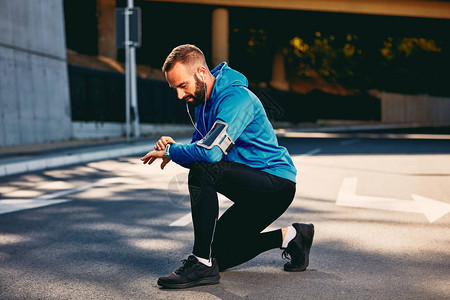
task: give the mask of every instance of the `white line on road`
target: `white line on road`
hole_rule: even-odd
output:
[[[301,156],[311,156],[316,154],[322,152],[322,149],[321,148],[318,148],[314,149],[305,153],[301,154]]]
[[[183,227],[191,223],[192,219],[191,217],[191,213],[189,213],[171,223],[169,226],[178,227]]]
[[[48,194],[42,196],[37,198],[38,199],[54,199],[63,196],[76,193],[90,189],[94,187],[102,185],[103,184],[100,179],[99,181],[92,183],[84,185],[80,187],[67,190],[60,191]]]
[[[169,226],[176,227],[182,227],[186,226],[192,222],[191,213],[189,213],[171,223]],[[225,209],[229,207],[232,204],[230,200],[224,196],[220,194],[218,194],[219,205],[222,206],[221,209]]]
[[[75,188],[56,192],[43,195],[39,197],[30,199],[0,199],[0,214],[2,214],[24,210],[52,205],[66,202],[73,201],[66,199],[57,199],[57,198],[80,192],[96,187],[104,185],[109,183],[114,182],[115,178],[107,178]]]

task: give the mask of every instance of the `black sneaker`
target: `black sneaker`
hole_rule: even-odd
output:
[[[314,224],[305,224],[295,223],[291,225],[296,229],[297,233],[293,240],[290,241],[286,249],[283,251],[282,256],[284,258],[290,259],[292,260],[284,265],[284,271],[296,272],[303,271],[308,267],[309,263],[309,255],[311,246],[313,241],[314,231]]]
[[[162,277],[158,279],[157,284],[165,288],[186,288],[201,285],[205,285],[214,284],[218,283],[221,277],[219,273],[218,265],[215,259],[212,259],[212,265],[213,266],[209,267],[199,262],[195,256],[191,255],[186,259],[182,260],[183,265],[178,269],[172,273],[166,276]]]

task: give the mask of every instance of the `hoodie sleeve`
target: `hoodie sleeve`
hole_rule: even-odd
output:
[[[227,130],[228,135],[236,142],[236,141],[248,125],[253,119],[253,112],[254,114],[253,104],[249,92],[244,88],[237,88],[232,90],[232,93],[228,93],[221,101],[217,109],[216,121],[219,120],[226,122],[229,126]],[[174,162],[183,166],[184,167],[189,168],[193,162],[205,162],[212,163],[220,161],[223,156],[222,150],[216,146],[209,150],[199,146],[198,146],[196,142],[188,144],[173,144],[170,149],[170,154],[171,158]]]
[[[231,94],[223,100],[223,105],[220,106],[217,113],[217,120],[221,120],[227,123],[229,127],[228,126],[227,133],[235,143],[239,138],[242,133],[253,120],[254,118],[254,111],[253,102],[249,92],[246,88],[241,87],[233,89],[233,93]]]
[[[195,143],[183,144],[173,144],[170,149],[170,156],[173,161],[178,164],[189,169],[193,162],[201,162],[214,163],[220,161],[222,158],[223,154],[220,148],[214,147],[211,149],[206,149],[197,145],[196,141]]]

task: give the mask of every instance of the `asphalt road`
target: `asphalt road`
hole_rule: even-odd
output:
[[[220,284],[181,290],[162,290],[156,284],[157,278],[175,270],[191,251],[193,235],[189,214],[186,180],[188,171],[172,163],[162,172],[158,165],[144,166],[135,156],[58,169],[0,178],[0,212],[7,207],[11,212],[0,214],[0,299],[285,299],[450,299],[450,212],[450,139],[321,138],[280,138],[280,143],[288,148],[299,171],[296,197],[288,211],[269,228],[280,228],[297,221],[315,223],[316,232],[309,269],[300,273],[288,273],[281,270],[284,262],[278,249],[266,252],[253,260],[223,273]],[[222,197],[221,206],[223,211],[231,203]],[[48,205],[37,208],[21,210],[39,205]]]

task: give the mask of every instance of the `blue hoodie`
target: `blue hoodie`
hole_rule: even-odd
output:
[[[195,130],[190,144],[173,144],[170,149],[170,157],[176,163],[189,168],[193,162],[206,162],[213,163],[223,160],[237,162],[292,181],[296,183],[296,169],[286,148],[279,146],[272,126],[268,119],[262,103],[248,88],[248,82],[244,75],[228,67],[227,63],[223,62],[212,70],[212,75],[216,78],[210,98],[206,103],[196,107],[195,111],[196,127],[204,136],[211,129],[216,120],[225,121],[229,126],[226,131],[236,144],[226,157],[220,148],[216,146],[208,150],[196,144],[203,137]]]

